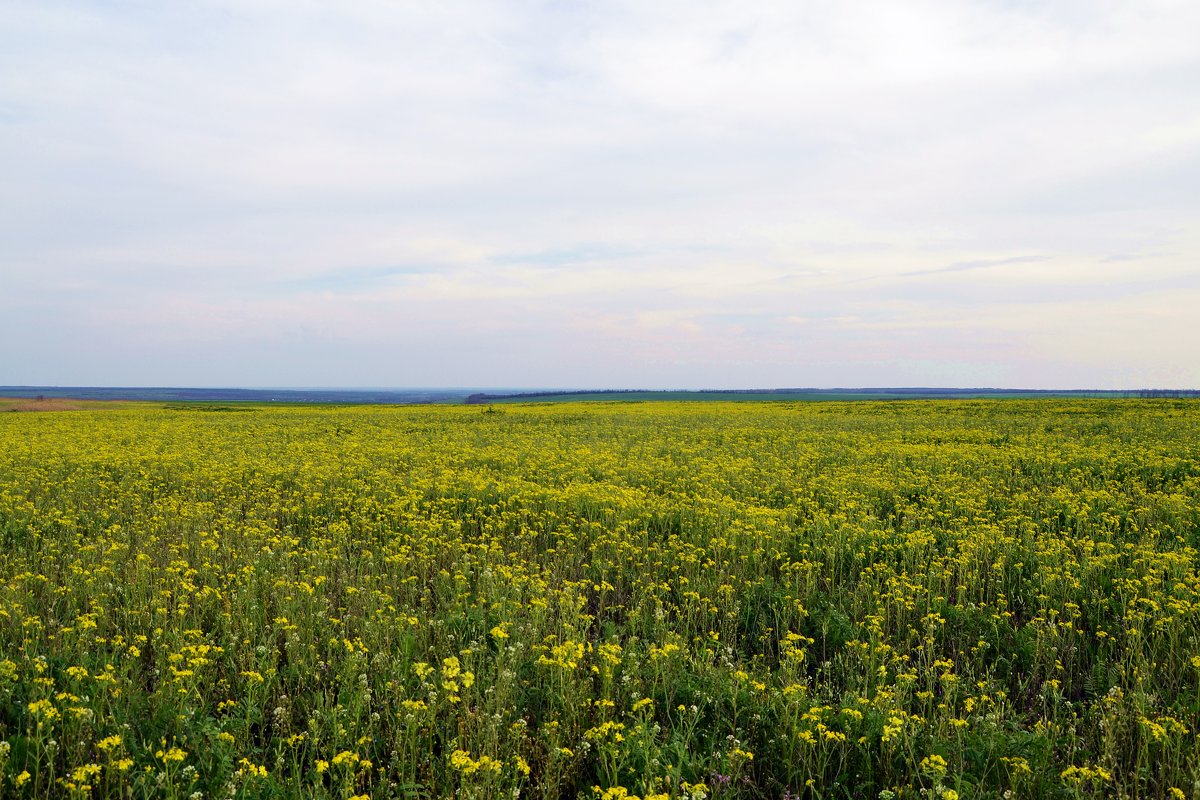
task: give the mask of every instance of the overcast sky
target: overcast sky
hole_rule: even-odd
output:
[[[1200,2],[1005,0],[969,2],[455,2],[252,0],[177,2],[0,0],[0,384],[252,386],[758,387],[907,385],[1124,388],[1200,387]]]

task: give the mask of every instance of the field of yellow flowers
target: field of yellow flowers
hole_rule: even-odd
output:
[[[701,403],[390,407],[119,408],[0,416],[0,796],[106,798],[655,798],[1191,798],[1200,796],[1200,404],[1187,401],[1022,400],[842,404]]]

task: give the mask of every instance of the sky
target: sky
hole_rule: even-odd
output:
[[[1144,0],[629,2],[209,0],[0,0],[0,385],[704,388],[882,386],[1069,388],[1200,388],[1200,2]]]

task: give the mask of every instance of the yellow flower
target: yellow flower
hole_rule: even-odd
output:
[[[156,758],[168,763],[183,761],[186,757],[186,752],[180,748],[174,746],[165,751],[160,749],[155,754]]]
[[[100,774],[102,769],[100,765],[96,764],[88,764],[75,768],[72,772],[72,780],[77,783],[85,783],[91,777]]]
[[[470,754],[466,751],[460,749],[454,751],[450,757],[450,766],[466,775],[471,775],[477,772],[499,774],[502,768],[501,762],[486,755],[481,755],[477,760],[471,758]]]
[[[121,746],[123,741],[121,735],[112,735],[97,742],[97,746],[99,749],[107,751]]]
[[[936,780],[939,780],[946,776],[948,765],[946,761],[942,756],[937,754],[931,754],[920,761],[920,768],[923,773]]]
[[[753,761],[754,756],[753,752],[738,748],[736,748],[729,753],[730,760],[736,763]]]
[[[599,796],[599,800],[640,800],[640,796],[630,794],[626,788],[618,786],[604,790]],[[596,786],[593,791],[600,792],[600,787]]]

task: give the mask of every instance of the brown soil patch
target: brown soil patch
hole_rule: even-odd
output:
[[[49,411],[64,411],[81,410],[107,404],[103,401],[74,400],[72,399],[44,397],[46,398],[0,398],[0,412]]]

